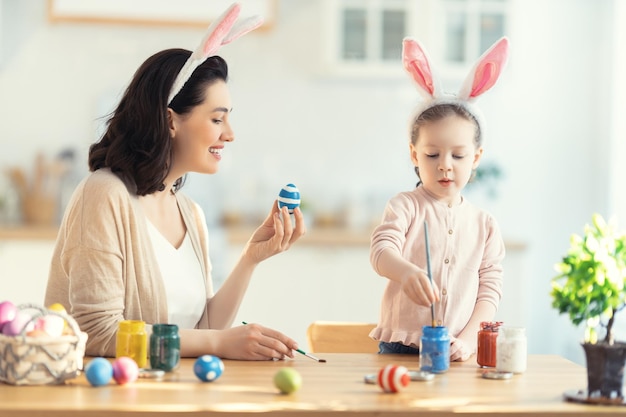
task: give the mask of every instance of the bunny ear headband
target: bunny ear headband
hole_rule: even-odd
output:
[[[236,23],[241,7],[239,3],[234,3],[220,16],[216,20],[212,22],[202,40],[185,63],[175,79],[168,98],[168,106],[181,90],[196,68],[202,64],[208,58],[216,53],[222,45],[226,45],[245,34],[259,27],[263,22],[262,17],[254,15]]]
[[[417,41],[411,38],[404,38],[403,43],[403,66],[417,86],[419,91],[425,100],[419,107],[413,120],[429,108],[439,104],[456,104],[465,108],[474,116],[482,132],[484,124],[481,113],[473,105],[473,101],[490,89],[498,80],[507,61],[509,50],[509,43],[507,38],[503,37],[491,46],[475,63],[462,85],[457,95],[448,94],[443,92],[439,81],[431,67],[430,60],[423,46]]]

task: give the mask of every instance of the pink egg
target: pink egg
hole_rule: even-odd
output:
[[[35,329],[34,323],[31,315],[23,311],[17,311],[15,318],[11,321],[5,323],[2,329],[3,334],[10,336],[15,336],[20,334],[24,330],[25,334]]]
[[[50,336],[55,337],[59,337],[63,334],[65,323],[65,321],[62,317],[54,315],[45,315],[37,319],[35,323],[35,329],[42,330]]]
[[[116,359],[112,364],[113,368],[113,377],[118,384],[121,385],[133,382],[137,380],[139,372],[137,363],[133,359],[129,357],[122,356]]]
[[[0,303],[0,328],[6,323],[12,321],[15,317],[17,313],[17,308],[15,304],[10,301],[4,301]]]

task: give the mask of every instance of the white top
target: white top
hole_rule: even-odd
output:
[[[180,329],[189,328],[195,328],[204,311],[206,303],[206,292],[200,263],[194,251],[189,234],[186,233],[181,246],[177,249],[161,234],[151,222],[147,220],[148,226],[148,231],[164,282],[167,301],[168,323],[178,325]]]

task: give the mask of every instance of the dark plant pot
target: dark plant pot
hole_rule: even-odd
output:
[[[603,342],[596,344],[582,343],[586,356],[588,384],[587,391],[588,397],[614,399],[623,397],[622,391],[624,374],[624,368],[626,361],[626,343],[616,342],[612,345]]]

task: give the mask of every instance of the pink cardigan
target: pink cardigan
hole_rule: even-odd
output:
[[[484,300],[492,303],[497,309],[502,293],[502,280],[503,272],[501,263],[505,254],[505,249],[498,225],[492,216],[463,199],[461,204],[451,207],[435,199],[421,185],[412,191],[399,193],[390,200],[385,209],[382,222],[374,231],[371,238],[370,261],[375,271],[380,274],[377,265],[380,254],[385,250],[397,251],[406,259],[427,272],[423,221],[428,222],[432,276],[439,288],[441,301],[435,304],[435,319],[448,328],[449,334],[456,337],[467,324],[477,301]],[[419,346],[423,326],[432,324],[430,307],[418,306],[405,296],[397,282],[389,280],[382,299],[379,324],[369,335],[377,340],[387,342],[400,342],[406,345]]]

